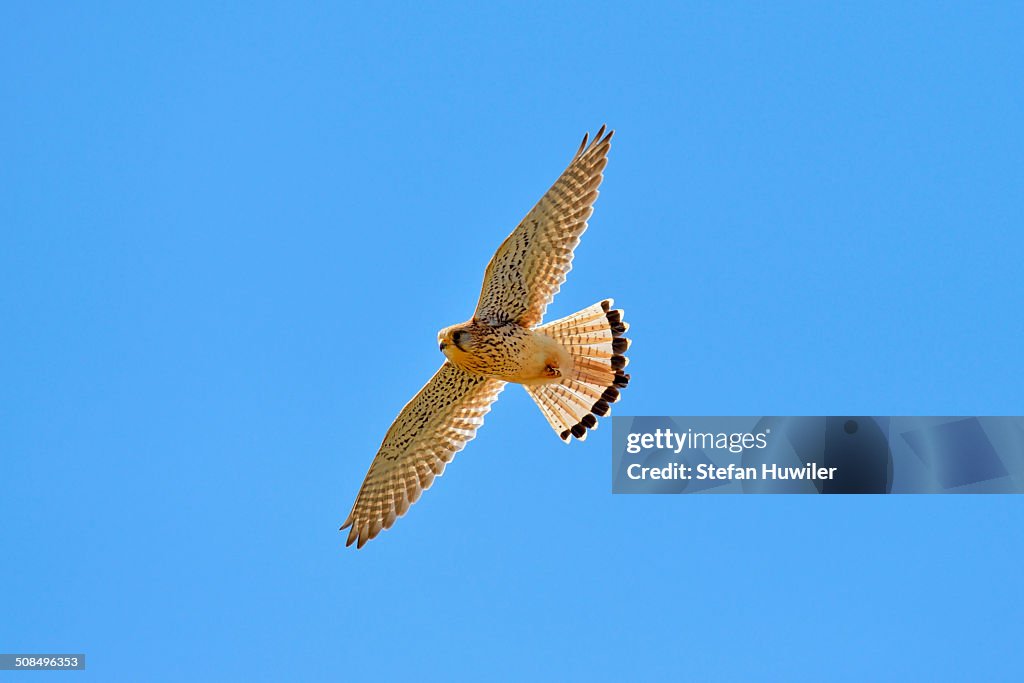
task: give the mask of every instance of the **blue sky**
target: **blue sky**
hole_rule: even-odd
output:
[[[583,132],[607,123],[617,131],[601,196],[571,276],[549,312],[558,317],[612,295],[632,325],[631,383],[616,411],[625,415],[1021,414],[1024,107],[1020,4],[802,4],[572,5],[257,5],[5,4],[0,13],[0,542],[0,651],[85,651],[90,669],[75,680],[351,680],[504,678],[603,680],[681,677],[697,680],[1009,680],[1024,668],[1019,643],[1024,497],[611,496],[608,428],[567,449],[519,387],[508,387],[477,437],[407,517],[357,554],[337,530],[391,419],[440,363],[435,331],[470,316],[489,255],[568,162]]]

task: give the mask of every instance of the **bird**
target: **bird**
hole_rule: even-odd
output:
[[[356,496],[351,512],[340,528],[349,530],[345,545],[360,548],[401,517],[474,436],[507,382],[521,384],[562,441],[585,440],[588,431],[597,428],[597,418],[606,416],[630,380],[625,353],[630,345],[622,310],[613,308],[613,299],[605,299],[559,320],[543,323],[544,314],[571,270],[574,251],[588,225],[603,177],[614,132],[602,126],[592,139],[586,134],[566,169],[499,247],[486,268],[477,307],[470,320],[441,329],[436,340],[445,361],[423,388],[407,403],[388,430]]]

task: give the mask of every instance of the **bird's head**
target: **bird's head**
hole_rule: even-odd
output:
[[[472,353],[474,338],[471,322],[451,326],[441,330],[438,334],[439,349],[449,359],[457,363],[467,355]]]

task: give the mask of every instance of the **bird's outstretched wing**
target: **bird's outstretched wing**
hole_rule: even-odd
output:
[[[585,135],[577,154],[564,172],[497,250],[486,270],[481,294],[474,317],[495,322],[514,321],[529,328],[540,323],[548,305],[557,293],[571,267],[573,252],[587,226],[606,164],[613,131],[606,133],[603,125],[590,145]]]
[[[356,542],[359,549],[382,530],[392,526],[432,483],[435,476],[442,474],[446,464],[472,439],[483,422],[483,418],[505,385],[503,381],[470,374],[449,362],[445,363],[402,410],[388,431],[359,491],[352,510],[341,528],[351,527],[346,546]]]

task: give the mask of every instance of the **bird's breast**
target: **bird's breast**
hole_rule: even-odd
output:
[[[473,344],[463,352],[445,350],[450,360],[469,372],[516,383],[533,385],[559,381],[558,372],[572,362],[568,352],[556,341],[543,334],[515,324],[478,328],[473,330]]]

